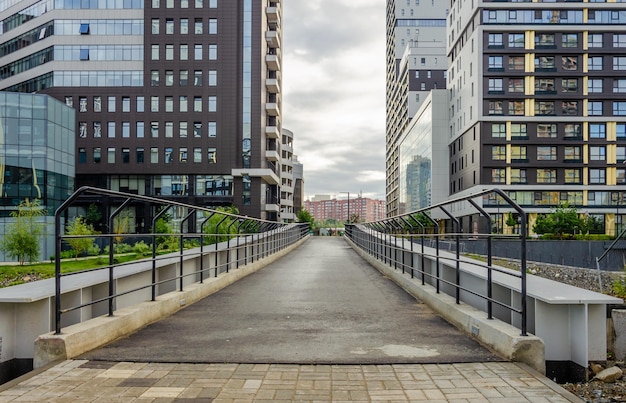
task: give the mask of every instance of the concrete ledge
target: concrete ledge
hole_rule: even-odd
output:
[[[360,256],[383,274],[388,277],[410,294],[422,301],[446,320],[464,332],[507,359],[512,361],[524,363],[539,372],[545,375],[545,348],[542,339],[533,335],[521,336],[520,330],[497,319],[490,320],[486,318],[486,313],[464,303],[457,305],[454,298],[444,293],[437,294],[435,288],[429,285],[423,285],[416,279],[411,279],[409,274],[396,270],[374,258],[360,249],[349,239],[345,238],[350,245]]]
[[[196,283],[186,286],[183,292],[176,291],[156,297],[156,301],[146,301],[134,306],[120,309],[115,311],[114,316],[103,316],[63,328],[61,335],[56,335],[52,332],[39,336],[35,342],[35,348],[33,364],[33,368],[39,368],[58,360],[72,359],[82,354],[109,343],[117,339],[128,335],[154,322],[173,314],[187,305],[198,301],[220,290],[242,278],[257,271],[287,254],[308,240],[308,236],[294,244],[270,256],[226,273],[222,273],[217,277],[205,279],[204,284]]]

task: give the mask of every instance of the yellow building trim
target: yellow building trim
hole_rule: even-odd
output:
[[[583,206],[587,206],[588,204],[588,190],[583,190],[583,197],[582,204]]]
[[[583,56],[582,64],[582,68],[584,73],[588,73],[588,55],[589,54],[585,53],[581,56]]]
[[[531,73],[535,72],[535,67],[534,62],[535,54],[533,53],[526,53],[525,58],[525,72]]]
[[[534,50],[535,48],[535,31],[525,31],[525,49],[528,50]]]
[[[527,102],[528,107],[528,111],[527,116],[532,117],[530,116],[535,116],[534,110],[535,100],[534,98],[530,98],[532,99],[528,99],[528,104]]]
[[[589,9],[585,8],[581,11],[583,11],[583,24],[587,24],[588,22],[588,10]],[[586,47],[583,49],[587,49]]]
[[[583,141],[588,141],[589,139],[589,123],[587,122],[583,122],[582,125],[582,131]],[[583,100],[583,103],[584,111],[586,111],[586,104],[587,100]]]
[[[534,89],[535,83],[535,77],[533,76],[526,76],[525,79],[525,95],[534,95],[535,93]],[[530,105],[528,101],[527,106]],[[530,100],[531,99],[527,100],[530,101]],[[528,112],[527,115],[528,117]]]
[[[507,164],[511,164],[511,156],[512,148],[511,150],[512,145],[510,144],[506,144],[506,162]],[[511,183],[510,182],[510,172],[507,168],[507,184]]]
[[[606,172],[606,184],[609,185],[616,185],[616,167],[607,167]],[[612,163],[608,161],[607,161],[607,163]]]
[[[511,167],[506,167],[506,184],[509,185],[511,184]],[[507,157],[510,161],[509,153],[507,151]],[[507,147],[510,147],[510,145],[507,145]]]
[[[583,162],[584,164],[588,164],[589,162],[589,145],[585,144],[584,146],[583,144],[582,154],[583,152],[582,158],[583,156]]]
[[[587,167],[583,167],[582,172],[583,178],[582,176],[583,184],[584,185],[588,185],[588,169]]]
[[[583,108],[582,113],[583,111],[583,116],[587,117],[588,115],[588,99],[583,99],[583,104],[582,106]],[[582,126],[586,126],[584,127],[588,126],[586,124]]]
[[[606,123],[606,127],[607,133],[606,132],[607,137],[607,141],[615,141],[617,140],[616,133],[617,122],[610,122],[610,121]]]
[[[584,76],[583,79],[583,95],[589,95],[588,92],[588,76]]]
[[[616,157],[616,153],[617,147],[615,144],[607,144],[606,152],[606,156],[607,160],[606,159],[607,164],[613,164],[617,163]]]
[[[511,141],[512,136],[511,133],[511,121],[507,121],[506,124],[506,140],[507,142]]]

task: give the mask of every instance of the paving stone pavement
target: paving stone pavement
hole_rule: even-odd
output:
[[[501,362],[446,364],[341,365],[224,364],[190,364],[111,362],[80,360],[69,360],[25,376],[0,387],[0,402],[144,402],[210,402],[214,403],[229,402],[420,402],[583,402],[575,396],[523,364]]]

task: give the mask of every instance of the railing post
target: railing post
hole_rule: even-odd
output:
[[[456,261],[455,286],[456,290],[455,295],[456,300],[456,304],[460,304],[460,249],[460,233],[462,230],[460,225],[460,221],[455,217],[447,210],[442,206],[438,207],[454,222],[455,226],[455,235],[456,251],[455,255]]]
[[[114,282],[114,238],[111,234],[114,230],[114,221],[116,216],[132,201],[129,197],[111,214],[108,221],[109,225],[109,266],[108,303],[108,315],[113,317]]]
[[[184,289],[184,271],[183,267],[184,261],[184,224],[191,216],[195,216],[196,210],[192,209],[180,222],[180,242],[179,244],[180,248],[179,259],[180,257],[179,266],[179,290],[181,293]]]

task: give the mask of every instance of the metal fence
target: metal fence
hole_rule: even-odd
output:
[[[461,291],[486,301],[488,319],[493,319],[493,304],[520,315],[521,319],[521,335],[527,336],[526,244],[527,218],[525,211],[504,192],[498,189],[490,189],[468,196],[451,200],[409,213],[365,224],[346,226],[346,236],[360,248],[378,260],[404,273],[410,273],[411,278],[420,277],[423,285],[429,279],[439,294],[443,286],[450,287],[458,305],[461,301]],[[452,208],[463,208],[470,209],[487,220],[489,224],[486,228],[492,228],[490,214],[483,209],[478,199],[495,194],[518,214],[519,233],[510,235],[472,232],[468,233],[462,231],[460,220],[451,213]],[[521,263],[521,271],[504,270],[492,264],[492,241],[496,238],[516,239],[518,243],[518,258]],[[493,272],[498,272],[515,279],[519,280],[520,298],[519,302],[499,300],[493,297]],[[464,286],[461,281],[461,263],[484,271],[486,278],[485,289],[481,291]],[[465,240],[484,240],[487,244],[486,263],[461,256]],[[455,274],[452,279],[442,276],[442,267],[444,263],[453,267]],[[434,270],[426,270],[426,258],[434,262]]]
[[[178,281],[178,290],[183,291],[185,277],[192,277],[201,284],[208,277],[214,277],[271,255],[299,241],[308,234],[308,224],[287,224],[253,218],[174,201],[83,186],[70,196],[55,212],[55,334],[61,334],[61,316],[66,313],[107,301],[109,317],[113,315],[116,298],[150,288],[152,302],[156,299],[158,286],[167,282]],[[151,255],[144,259],[152,263],[151,282],[132,289],[117,293],[114,287],[116,270],[136,262],[117,263],[114,241],[121,239],[146,240],[151,243]],[[67,277],[80,273],[108,270],[108,296],[77,305],[62,307],[61,300],[62,283]],[[107,223],[99,233],[68,234],[65,225],[71,208],[75,208],[79,200],[95,196],[106,198],[109,204],[114,205],[107,217]],[[108,244],[108,264],[99,267],[70,272],[64,271],[62,267],[62,252],[73,239],[89,239],[95,242]],[[125,211],[129,211],[133,206],[148,207],[153,211],[149,233],[120,232],[116,220]],[[157,281],[157,265],[158,261],[179,258],[179,271],[176,276]],[[185,273],[183,269],[185,260],[199,257],[200,266],[197,270]],[[169,227],[172,231],[165,233],[156,231],[160,219],[170,223]],[[162,253],[158,249],[158,241],[169,246],[167,253]],[[214,255],[214,262],[205,262],[208,255]],[[218,250],[224,258],[218,260]]]

